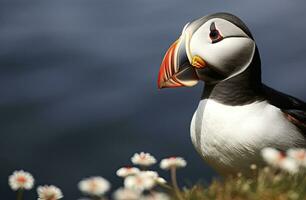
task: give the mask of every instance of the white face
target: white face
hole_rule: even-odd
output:
[[[188,32],[188,27],[183,34],[187,34],[188,39],[190,40],[186,43],[189,53],[188,59],[195,56],[200,56],[207,63],[209,67],[213,68],[220,72],[224,73],[228,78],[236,75],[240,73],[245,70],[252,60],[255,50],[255,42],[242,30],[234,24],[226,20],[219,18],[215,18],[209,20],[200,27],[190,36]],[[211,35],[212,29],[217,31],[221,37],[213,41]]]

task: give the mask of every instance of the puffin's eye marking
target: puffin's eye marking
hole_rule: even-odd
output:
[[[210,27],[210,32],[209,36],[212,41],[212,43],[215,43],[221,41],[223,38],[219,31],[216,29],[215,24],[214,22],[213,22]]]

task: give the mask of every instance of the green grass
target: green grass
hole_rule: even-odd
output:
[[[254,171],[254,173],[258,173],[252,177],[254,178],[248,178],[241,176],[233,177],[229,177],[223,180],[214,180],[210,185],[206,186],[199,184],[195,185],[190,188],[183,188],[182,193],[183,199],[190,200],[306,200],[306,178],[305,173],[300,173],[296,175],[291,175],[287,173],[281,172],[277,172],[269,168],[266,168],[258,171]],[[173,199],[178,199],[174,196],[173,194]]]

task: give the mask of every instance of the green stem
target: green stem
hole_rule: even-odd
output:
[[[92,199],[95,200],[102,200],[102,197],[96,196],[92,196]]]
[[[172,190],[173,188],[169,185],[165,183],[166,184],[161,183],[157,183],[159,186],[163,188],[168,190]]]
[[[171,175],[172,184],[176,195],[179,200],[183,200],[184,199],[181,194],[180,190],[178,186],[176,174],[176,169],[175,167],[171,167],[170,169]]]
[[[20,188],[17,192],[17,200],[22,200],[23,198],[23,190],[21,189]]]

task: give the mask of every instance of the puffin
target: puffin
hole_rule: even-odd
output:
[[[220,174],[225,176],[240,173],[251,174],[250,165],[255,164],[259,167],[266,165],[261,156],[261,150],[266,147],[270,147],[285,151],[291,148],[306,148],[306,105],[303,101],[275,90],[262,83],[261,76],[261,64],[260,55],[254,39],[250,31],[242,20],[229,13],[215,13],[195,20],[186,24],[179,38],[170,47],[165,54],[160,67],[158,77],[158,88],[192,87],[202,80],[205,84],[199,104],[192,118],[190,127],[191,139],[196,150],[207,163]]]

